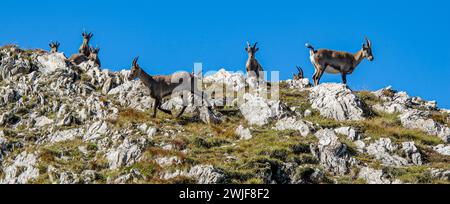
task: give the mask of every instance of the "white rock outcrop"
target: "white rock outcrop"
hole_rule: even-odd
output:
[[[145,139],[143,140],[134,140],[127,138],[125,138],[123,142],[117,147],[112,149],[106,153],[106,157],[109,163],[109,168],[113,170],[124,166],[128,166],[133,164],[139,160],[142,154],[143,150],[145,146]]]
[[[297,131],[303,136],[308,136],[314,129],[311,123],[298,119],[297,119],[294,117],[288,117],[278,120],[274,128],[276,130],[280,130],[278,131],[285,130],[293,130]]]
[[[369,184],[386,184],[399,183],[399,181],[395,181],[393,182],[388,178],[390,177],[386,172],[382,170],[378,170],[367,167],[364,167],[360,169],[358,176],[358,178],[363,179]]]
[[[334,119],[339,121],[354,120],[361,120],[365,119],[366,109],[363,103],[346,85],[340,84],[328,83],[324,83],[319,85],[312,88],[310,93],[309,100],[313,108],[319,110],[321,116],[328,118]]]
[[[329,129],[321,129],[314,134],[319,140],[318,144],[317,149],[313,148],[312,149],[313,154],[319,159],[320,163],[324,168],[337,175],[346,174],[350,172],[350,167],[356,163],[356,159],[352,158],[348,151],[347,146],[339,141],[339,139],[336,135],[333,130]]]
[[[243,97],[244,103],[240,104],[239,109],[249,124],[253,125],[262,126],[268,123],[273,119],[281,119],[281,118],[289,115],[291,111],[288,107],[278,100],[273,100],[267,99],[257,94],[249,93],[245,93]]]
[[[15,158],[12,164],[4,168],[4,179],[1,180],[0,183],[9,184],[25,184],[37,179],[39,175],[39,171],[37,167],[37,163],[38,159],[36,154],[32,153],[22,152]]]
[[[235,134],[239,136],[241,140],[250,140],[252,137],[252,135],[249,129],[248,128],[244,128],[241,124],[237,129],[236,127]]]
[[[198,184],[216,184],[221,183],[224,181],[225,177],[222,171],[213,167],[212,165],[197,165],[193,167],[192,167],[188,173],[187,175],[196,179]]]
[[[399,116],[400,120],[402,124],[405,128],[414,129],[418,129],[423,131],[428,134],[437,136],[441,138],[444,142],[449,143],[450,143],[450,128],[443,124],[437,122],[430,118],[430,112],[413,109],[408,111],[407,111]]]
[[[392,143],[392,141],[388,138],[380,138],[380,139],[371,144],[367,146],[366,150],[368,154],[373,156],[377,159],[381,161],[384,165],[391,166],[404,166],[408,165],[408,160],[399,156],[393,153],[398,149],[398,146]]]
[[[445,145],[442,144],[438,145],[434,147],[433,146],[433,150],[443,155],[445,155],[450,156],[450,145]]]

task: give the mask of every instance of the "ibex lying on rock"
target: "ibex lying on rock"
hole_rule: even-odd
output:
[[[83,40],[82,44],[79,49],[79,53],[86,55],[84,56],[89,56],[90,54],[90,50],[89,43],[90,39],[94,36],[93,35],[92,33],[83,32],[82,34],[83,38]]]
[[[53,42],[50,42],[49,46],[51,49],[50,53],[57,53],[58,51],[58,49],[60,45],[60,43],[56,41],[51,41]]]
[[[313,77],[314,83],[317,87],[324,72],[334,74],[341,74],[343,83],[346,84],[346,75],[351,74],[364,58],[366,58],[370,61],[374,60],[372,53],[371,41],[366,38],[366,43],[362,45],[362,49],[355,54],[344,52],[325,49],[315,50],[312,45],[306,44],[306,47],[310,49],[310,59],[315,69],[315,73]]]
[[[72,55],[69,59],[69,61],[76,65],[78,65],[82,63],[90,60],[94,62],[94,65],[99,67],[101,66],[100,61],[98,55],[99,50],[100,52],[100,48],[96,48],[90,47],[89,56],[87,56],[81,53],[79,53]]]
[[[172,93],[185,91],[189,91],[193,94],[198,96],[204,99],[203,95],[204,93],[197,89],[196,85],[198,80],[193,74],[186,72],[178,72],[171,75],[162,75],[152,76],[146,73],[137,63],[138,57],[133,60],[130,74],[128,78],[130,80],[134,79],[139,78],[150,91],[150,96],[155,100],[153,117],[156,117],[157,109],[162,111],[167,114],[172,114],[170,110],[166,110],[161,107],[163,98],[173,95]],[[187,106],[183,103],[183,107],[177,117],[181,117],[185,110]],[[210,110],[211,107],[208,101],[206,102]]]
[[[90,58],[88,59],[94,61],[94,65],[100,67],[101,67],[101,64],[99,59],[98,54],[100,50],[100,48],[98,48],[90,47],[90,54],[88,58]]]
[[[256,59],[255,57],[255,53],[259,51],[259,48],[255,47],[257,46],[257,41],[252,47],[248,41],[247,43],[247,48],[245,48],[248,54],[248,59],[246,65],[246,70],[249,76],[257,76],[255,77],[259,80],[260,78],[263,71],[263,69],[262,67]]]
[[[298,72],[297,74],[293,74],[293,80],[299,80],[304,78],[304,74],[302,68],[300,66],[296,66],[296,67],[298,71]]]

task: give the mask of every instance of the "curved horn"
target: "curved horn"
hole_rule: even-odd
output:
[[[367,46],[371,47],[371,42],[366,36],[365,38]]]
[[[303,71],[301,67],[300,66],[296,66],[298,71],[301,77],[302,76],[303,78]]]
[[[256,48],[258,42],[255,42],[254,46],[252,47],[255,48]]]
[[[247,40],[247,45],[249,49],[251,46],[249,42]]]
[[[136,66],[137,64],[137,62],[139,58],[139,56],[137,57],[135,57],[132,63],[133,66]]]

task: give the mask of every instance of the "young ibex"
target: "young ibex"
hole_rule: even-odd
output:
[[[193,94],[198,96],[204,99],[203,95],[204,93],[197,89],[196,85],[198,80],[193,74],[186,72],[178,72],[171,75],[162,75],[152,76],[146,73],[137,63],[138,57],[133,60],[130,74],[128,77],[129,80],[133,80],[139,78],[150,91],[150,96],[155,100],[153,113],[153,117],[156,117],[157,109],[162,111],[167,114],[172,114],[171,110],[166,110],[161,107],[162,101],[165,97],[171,96],[175,92],[189,91]],[[183,107],[177,117],[181,117],[187,106],[183,103]],[[205,100],[207,104],[209,109],[211,109],[209,102]],[[181,95],[182,99],[184,97]]]
[[[60,45],[60,43],[56,41],[51,41],[49,45],[49,46],[51,49],[50,53],[57,53],[58,51],[58,49]]]
[[[293,80],[299,80],[304,78],[304,74],[302,68],[300,66],[296,66],[297,70],[298,70],[298,74],[293,74]]]
[[[101,64],[99,59],[98,54],[100,50],[100,48],[96,47],[98,48],[90,47],[90,54],[88,58],[93,61],[95,66],[101,67]]]
[[[100,48],[89,47],[89,56],[84,55],[86,54],[81,53],[73,54],[69,59],[69,61],[76,65],[78,65],[82,63],[90,60],[94,62],[94,65],[100,67],[101,65],[98,55]]]
[[[248,59],[246,65],[246,70],[248,75],[251,76],[257,76],[255,77],[259,80],[263,71],[263,69],[262,67],[256,59],[255,57],[255,53],[259,51],[259,48],[255,47],[257,46],[257,41],[252,47],[248,41],[247,43],[247,47],[244,49],[247,51],[248,55]]]
[[[89,43],[90,39],[94,36],[93,35],[92,33],[83,32],[82,34],[83,40],[82,44],[79,49],[79,53],[83,54],[88,57],[90,54],[90,50]]]
[[[372,52],[372,45],[369,39],[365,38],[366,42],[367,43],[363,44],[361,50],[354,54],[346,52],[337,51],[325,49],[315,50],[312,45],[306,44],[306,47],[310,49],[310,59],[315,69],[315,73],[313,77],[314,83],[317,87],[324,72],[334,74],[341,74],[343,83],[346,84],[346,75],[351,74],[364,58],[366,58],[370,61],[373,61],[374,59]]]

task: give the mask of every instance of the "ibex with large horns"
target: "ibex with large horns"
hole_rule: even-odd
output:
[[[310,49],[310,59],[315,69],[315,73],[313,77],[314,83],[317,87],[323,74],[325,72],[333,74],[341,74],[343,83],[346,84],[347,80],[346,79],[347,74],[351,74],[364,58],[368,59],[369,61],[373,61],[374,59],[372,52],[372,45],[369,39],[365,38],[366,43],[362,45],[362,49],[355,54],[344,52],[325,49],[315,50],[312,45],[306,44],[306,47]]]
[[[93,36],[93,34],[91,33],[83,32],[82,34],[83,40],[82,44],[79,49],[79,53],[83,54],[88,57],[90,54],[90,48],[89,44],[90,40]]]
[[[137,63],[139,57],[136,57],[132,63],[131,71],[128,77],[129,81],[138,78],[142,81],[145,86],[149,89],[151,98],[155,100],[153,113],[153,117],[156,117],[157,109],[162,111],[167,114],[172,114],[171,110],[166,110],[161,107],[162,101],[165,97],[171,96],[175,92],[189,91],[193,94],[198,96],[204,99],[203,92],[196,87],[198,79],[192,74],[187,72],[178,72],[171,75],[162,75],[152,76],[146,73]],[[187,106],[183,103],[183,107],[177,117],[181,117]],[[205,100],[209,109],[211,109],[211,106],[207,100]]]
[[[252,47],[251,45],[248,41],[247,43],[247,47],[244,49],[247,51],[248,55],[248,59],[246,65],[246,70],[249,76],[257,76],[255,77],[259,80],[263,71],[263,69],[262,67],[256,59],[255,57],[255,53],[259,51],[259,48],[255,47],[257,46],[257,41]]]
[[[51,49],[50,53],[57,53],[58,51],[58,49],[60,45],[60,43],[56,41],[51,41],[49,45],[49,46]]]
[[[300,66],[296,66],[296,67],[298,71],[298,72],[297,74],[293,74],[293,80],[299,80],[304,78],[304,74],[302,68]]]

